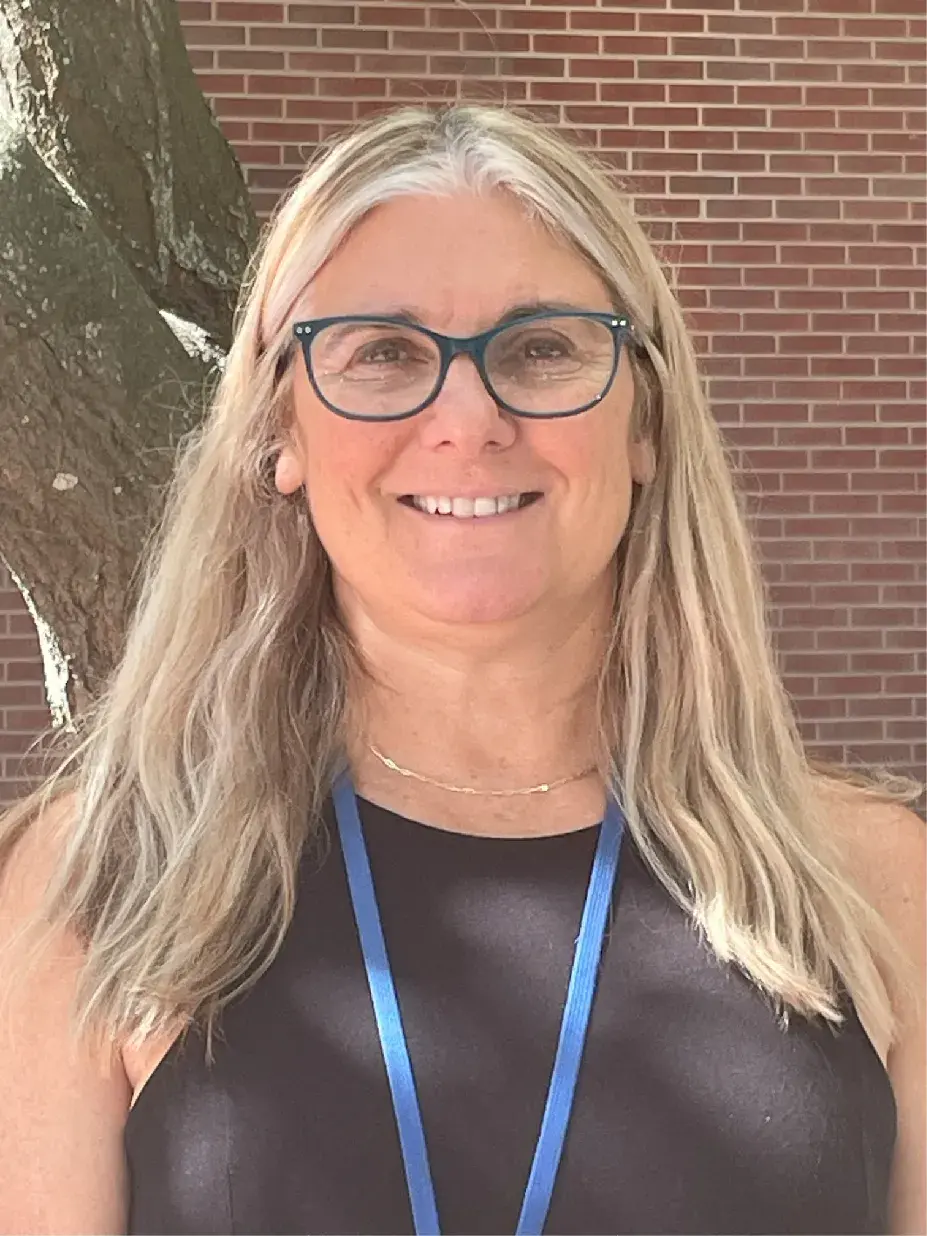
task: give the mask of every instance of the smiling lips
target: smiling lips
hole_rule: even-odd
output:
[[[401,501],[426,514],[449,516],[459,519],[483,518],[496,515],[500,515],[522,508],[542,496],[534,491],[518,494],[508,494],[496,496],[458,497],[423,495],[407,495]]]

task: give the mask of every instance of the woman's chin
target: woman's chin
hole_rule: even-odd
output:
[[[484,624],[513,622],[530,614],[543,604],[545,589],[526,587],[526,579],[510,578],[506,580],[482,581],[445,581],[429,586],[425,582],[418,588],[414,606],[421,616],[433,622],[452,624]]]
[[[431,621],[451,625],[486,625],[512,622],[524,617],[530,612],[532,607],[528,605],[519,606],[474,602],[468,605],[433,607],[423,615]]]

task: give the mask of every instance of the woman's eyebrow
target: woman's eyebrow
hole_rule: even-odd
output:
[[[498,325],[527,316],[542,313],[571,312],[583,312],[587,307],[569,301],[553,300],[542,301],[538,300],[518,304],[505,311],[497,321]]]
[[[562,300],[532,300],[518,303],[507,308],[496,320],[494,325],[499,325],[535,314],[551,312],[583,312],[587,307],[573,302]],[[372,315],[399,319],[420,326],[426,326],[425,315],[420,309],[410,306],[399,305],[386,308],[371,309],[367,311]]]

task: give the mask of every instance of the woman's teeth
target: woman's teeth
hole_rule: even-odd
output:
[[[450,515],[459,518],[477,518],[506,513],[519,507],[528,495],[513,494],[494,497],[456,498],[412,495],[412,504],[419,510],[429,514]]]

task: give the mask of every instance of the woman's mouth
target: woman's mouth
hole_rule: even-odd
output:
[[[540,499],[542,495],[536,491],[472,497],[452,497],[444,495],[403,495],[399,500],[404,504],[429,515],[445,516],[460,519],[485,518],[504,514],[521,509]]]

